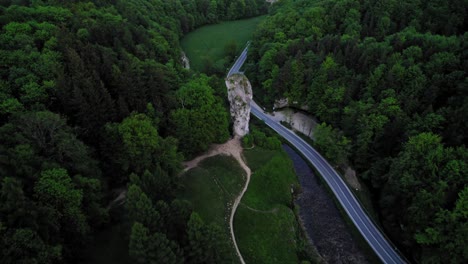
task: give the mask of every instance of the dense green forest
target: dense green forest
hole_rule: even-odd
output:
[[[321,1],[299,0],[283,0],[274,5],[270,15],[259,27],[252,42],[249,75],[254,84],[256,98],[270,108],[276,99],[287,98],[292,106],[305,107],[322,123],[317,132],[317,143],[325,155],[337,162],[347,162],[357,169],[362,178],[372,190],[373,200],[385,230],[411,260],[420,263],[468,263],[468,153],[466,146],[468,139],[468,43],[467,0],[390,1],[362,0]]]
[[[83,261],[84,251],[97,232],[111,225],[115,217],[108,211],[114,188],[128,187],[124,221],[131,259],[136,263],[217,263],[230,260],[222,257],[228,246],[221,238],[219,226],[203,222],[187,202],[176,198],[181,161],[207,149],[210,144],[226,140],[229,136],[228,115],[218,87],[223,83],[217,76],[194,75],[181,67],[179,38],[202,25],[265,14],[268,6],[263,0],[99,0],[92,1],[26,0],[0,0],[0,263],[75,263]],[[272,6],[270,14],[255,35],[251,49],[249,73],[258,100],[270,107],[275,99],[287,97],[292,105],[304,106],[322,122],[317,132],[317,144],[326,156],[338,163],[350,163],[372,190],[373,200],[384,228],[411,260],[423,263],[468,263],[468,153],[466,149],[468,125],[468,38],[465,0],[389,1],[363,0],[282,0]]]
[[[202,25],[267,13],[267,5],[262,0],[172,0],[98,0],[92,1],[0,0],[0,9],[0,263],[75,263],[83,261],[84,250],[95,234],[114,220],[108,206],[113,189],[128,186],[124,220],[129,244],[129,254],[134,263],[221,263],[223,249],[228,243],[219,238],[220,227],[204,223],[192,210],[190,204],[175,197],[182,160],[204,150],[213,142],[222,142],[229,137],[229,115],[215,88],[218,82],[216,77],[194,76],[181,67],[179,39],[186,33]]]

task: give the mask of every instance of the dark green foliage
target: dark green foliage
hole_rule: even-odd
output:
[[[466,256],[462,249],[457,246],[467,242],[466,237],[454,235],[466,228],[467,216],[462,211],[466,203],[466,184],[468,164],[466,164],[468,153],[465,148],[446,148],[442,145],[440,136],[429,133],[422,133],[409,139],[400,155],[394,159],[387,176],[389,180],[387,187],[383,190],[381,203],[386,210],[382,213],[389,219],[396,216],[400,225],[408,232],[400,233],[404,241],[409,241],[424,245],[419,257],[429,262],[443,262],[442,254],[446,251],[451,251],[453,264],[461,262]],[[387,225],[395,229],[393,222],[388,222]],[[401,206],[406,209],[403,213]]]
[[[73,179],[73,181],[76,187],[77,188],[82,190],[83,196],[82,205],[83,203],[84,210],[89,222],[93,226],[100,226],[103,224],[107,223],[109,219],[108,210],[102,207],[103,195],[103,187],[101,182],[99,179],[91,178],[84,177],[80,175],[76,175]]]
[[[177,91],[176,96],[179,103],[180,107],[171,113],[171,119],[173,135],[177,137],[180,143],[179,147],[189,157],[196,153],[207,150],[211,143],[221,143],[227,140],[229,136],[228,127],[228,115],[227,111],[223,106],[220,100],[214,96],[214,91],[209,85],[209,79],[204,74],[199,77],[192,80],[183,86]]]
[[[168,173],[158,168],[153,174],[147,170],[139,177],[134,174],[130,175],[130,182],[140,187],[143,191],[149,195],[152,201],[165,200],[169,200],[172,198],[174,192],[177,187],[177,183],[175,177],[168,176]]]
[[[38,234],[30,229],[16,229],[14,233],[9,236],[5,236],[3,241],[4,245],[2,248],[4,258],[2,258],[2,263],[43,263],[48,264],[53,263],[57,263],[62,259],[61,246],[47,246]]]
[[[100,225],[107,220],[107,210],[102,207],[102,187],[100,179],[101,173],[96,161],[92,159],[90,149],[75,136],[74,130],[67,126],[64,119],[58,115],[47,111],[28,112],[12,114],[9,121],[0,128],[2,156],[4,161],[0,165],[0,176],[3,180],[1,197],[3,205],[0,209],[0,221],[4,223],[7,230],[4,237],[5,241],[13,238],[18,229],[28,229],[28,235],[33,236],[32,241],[37,241],[37,247],[42,248],[46,251],[52,247],[55,253],[51,252],[51,259],[67,258],[69,254],[68,248],[80,247],[88,236],[90,229]],[[24,257],[40,259],[45,256],[34,255],[34,250],[29,253]]]
[[[0,196],[1,205],[0,208],[1,214],[8,217],[1,218],[3,223],[4,223],[3,227],[10,226],[26,226],[32,223],[30,217],[31,217],[30,206],[27,199],[24,194],[23,187],[20,181],[17,179],[9,177],[5,177],[2,182],[2,186]]]
[[[188,239],[187,256],[187,263],[229,263],[232,261],[222,257],[228,256],[227,252],[229,251],[228,241],[225,240],[224,231],[217,225],[213,223],[208,225],[206,225],[197,213],[192,213],[187,228]]]
[[[102,191],[96,186],[91,197],[83,199],[83,190],[78,189],[64,169],[50,169],[42,172],[33,189],[33,194],[29,194],[29,190],[25,193],[19,180],[8,177],[3,179],[0,195],[1,204],[0,215],[6,230],[0,242],[3,246],[2,263],[16,263],[21,259],[26,262],[31,261],[36,261],[40,263],[55,263],[68,254],[66,247],[79,245],[81,239],[85,238],[89,232],[90,226],[85,213],[89,213],[89,219],[94,220],[93,227],[105,220],[107,212],[97,204],[99,200],[96,196]],[[81,182],[87,180],[82,178]]]
[[[269,108],[276,99],[287,97],[293,105],[306,106],[313,115],[326,124],[318,127],[316,143],[328,159],[338,163],[348,160],[372,189],[382,221],[389,234],[411,258],[423,263],[443,262],[444,251],[449,252],[452,263],[463,263],[468,260],[463,239],[458,237],[450,244],[444,235],[459,232],[465,220],[454,212],[458,197],[463,197],[463,189],[468,183],[465,169],[467,134],[466,114],[468,107],[466,64],[467,58],[466,9],[463,1],[454,0],[446,1],[354,1],[301,1],[280,1],[273,6],[271,14],[256,31],[249,56],[256,63],[251,65],[251,80],[257,89],[258,98]]]
[[[54,215],[58,215],[57,219],[50,219],[51,222],[60,222],[67,225],[63,228],[71,229],[73,233],[77,233],[83,235],[89,231],[89,227],[86,222],[86,218],[81,209],[83,197],[82,191],[76,189],[67,172],[63,169],[51,169],[43,172],[34,187],[34,195],[41,205],[48,207],[54,211]]]
[[[130,173],[135,173],[139,174],[150,173],[144,171],[154,171],[160,181],[172,181],[167,177],[173,177],[178,174],[182,157],[177,151],[177,142],[173,137],[162,138],[159,134],[154,120],[144,114],[138,114],[134,113],[123,120],[120,124],[110,123],[106,125],[105,132],[107,136],[103,144],[106,151],[103,155],[116,174],[112,180],[117,183],[127,181],[127,178]]]
[[[140,172],[145,168],[149,167],[153,161],[152,159],[159,147],[159,136],[156,128],[146,116],[142,114],[137,114],[125,119],[118,125],[117,129],[121,139],[122,143],[123,157],[121,161],[122,163],[126,161],[128,164],[123,164],[125,170]],[[133,168],[128,170],[127,167]]]
[[[69,127],[61,116],[47,111],[40,111],[36,112],[31,112],[19,113],[11,117],[9,122],[0,127],[1,138],[5,139],[1,144],[9,151],[5,154],[10,158],[10,162],[0,165],[12,175],[28,178],[37,178],[38,174],[41,170],[41,164],[46,163],[48,168],[54,164],[58,164],[73,173],[79,173],[91,177],[100,177],[100,171],[95,162],[90,156],[90,151],[88,147],[76,137],[73,130]]]
[[[191,83],[181,65],[179,39],[187,32],[207,23],[258,15],[266,12],[266,2],[259,0],[236,1],[236,10],[230,9],[225,0],[169,1],[152,0],[82,1],[0,1],[0,219],[0,263],[68,263],[83,262],[83,250],[98,229],[105,227],[114,219],[109,216],[107,206],[112,198],[112,189],[126,185],[133,173],[128,209],[131,221],[138,221],[149,228],[147,247],[149,251],[145,263],[161,258],[179,264],[184,257],[177,243],[186,243],[186,225],[191,212],[190,205],[173,199],[183,156],[177,149],[181,138],[170,137],[171,112],[178,111],[178,90],[186,83]],[[228,117],[219,100],[210,89],[211,104],[197,106],[195,119],[211,119],[208,136],[198,138],[197,144],[184,146],[184,153],[200,152],[200,147],[228,139]],[[164,246],[171,249],[161,252],[155,250]],[[128,224],[129,231],[134,222]]]
[[[152,230],[162,230],[162,221],[160,213],[153,207],[153,203],[151,201],[147,196],[138,186],[134,185],[130,185],[127,192],[125,205],[130,223],[137,221],[148,227]]]
[[[253,146],[258,146],[271,150],[277,150],[281,149],[281,141],[275,136],[268,136],[260,130],[256,128],[252,127],[250,133],[243,137],[243,143],[244,147],[249,148]]]
[[[316,127],[314,133],[314,137],[315,145],[326,158],[334,163],[340,164],[346,162],[349,154],[351,142],[338,131],[325,123],[322,123]]]
[[[132,228],[130,236],[129,253],[130,257],[137,263],[145,264],[148,263],[154,264],[159,263],[169,263],[167,264],[184,263],[180,257],[180,250],[175,243],[167,239],[164,234],[158,233],[150,234],[148,229],[136,221]]]

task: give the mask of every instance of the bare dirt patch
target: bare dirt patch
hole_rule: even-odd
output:
[[[189,161],[183,162],[184,169],[183,171],[185,172],[189,170],[198,166],[200,162],[210,157],[223,154],[226,155],[230,155],[234,157],[235,157],[234,153],[241,153],[243,149],[238,138],[234,138],[230,140],[223,144],[214,144],[208,151],[201,155]]]

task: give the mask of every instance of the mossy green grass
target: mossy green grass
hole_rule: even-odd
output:
[[[301,230],[293,210],[294,206],[291,186],[299,184],[292,163],[292,162],[282,150],[267,150],[257,147],[243,152],[252,171],[251,180],[248,189],[243,198],[235,217],[234,229],[238,245],[246,263],[298,263],[302,260],[301,247],[304,241]]]

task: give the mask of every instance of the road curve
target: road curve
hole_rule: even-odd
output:
[[[240,56],[239,56],[234,64],[231,68],[226,77],[228,77],[232,75],[233,74],[239,73],[240,68],[242,67],[244,63],[247,58],[248,49],[250,44],[250,42],[248,42],[245,48],[242,52]]]
[[[272,119],[267,115],[263,111],[253,100],[251,103],[251,113],[261,120],[293,145],[317,170],[328,185],[343,208],[355,225],[356,227],[377,255],[384,263],[395,264],[405,263],[405,262],[386,239],[380,231],[367,215],[348,187],[343,180],[328,162],[313,148],[301,138],[293,132]]]

